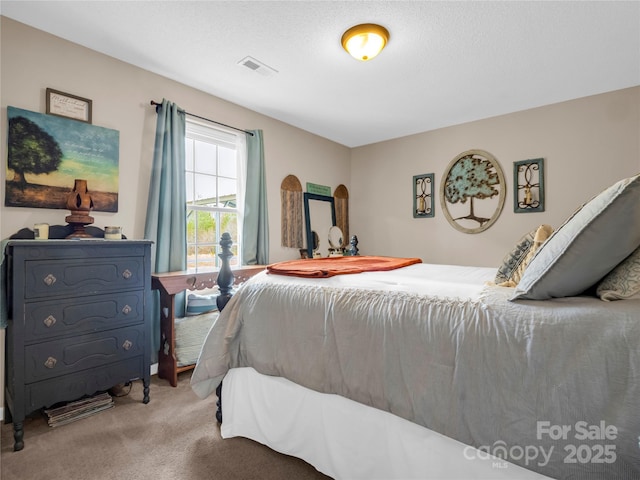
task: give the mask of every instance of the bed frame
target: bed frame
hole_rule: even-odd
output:
[[[223,251],[219,254],[221,261],[221,268],[204,271],[180,271],[152,274],[152,289],[160,291],[160,326],[161,330],[160,347],[158,355],[158,377],[168,380],[173,387],[177,387],[177,378],[179,373],[193,369],[196,364],[177,366],[175,328],[175,295],[186,290],[200,290],[213,288],[217,283],[220,293],[217,299],[218,310],[222,311],[232,295],[233,286],[241,284],[254,275],[264,270],[265,266],[261,265],[244,266],[231,268],[229,262],[233,255],[230,249],[232,242],[229,233],[224,233],[219,241]]]

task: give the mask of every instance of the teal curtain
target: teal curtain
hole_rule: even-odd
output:
[[[157,273],[186,270],[186,193],[185,170],[185,114],[175,104],[163,99],[162,104],[156,107],[157,116],[156,135],[144,235],[146,239],[153,241],[151,263],[152,272]],[[157,356],[160,345],[160,322],[159,293],[154,291],[155,298],[152,304],[152,363],[157,362]],[[184,316],[185,306],[185,295],[176,295],[176,316]]]
[[[243,262],[247,265],[268,265],[269,249],[269,238],[266,181],[263,140],[263,130],[252,130],[253,136],[247,133],[247,159],[245,199],[243,225]]]

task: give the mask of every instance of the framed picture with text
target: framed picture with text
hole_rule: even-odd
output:
[[[49,114],[69,118],[91,124],[92,122],[92,100],[48,88],[46,90],[46,113]]]

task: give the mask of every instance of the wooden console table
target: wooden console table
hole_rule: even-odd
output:
[[[160,323],[161,331],[160,348],[158,354],[158,377],[168,380],[173,387],[177,386],[177,379],[178,373],[193,369],[195,364],[181,366],[177,365],[175,337],[175,294],[187,290],[201,290],[216,287],[220,268],[204,271],[182,271],[152,274],[152,289],[160,291]],[[231,268],[232,278],[230,279],[232,285],[239,285],[266,268],[263,264]],[[220,284],[221,293],[225,293],[225,288]]]

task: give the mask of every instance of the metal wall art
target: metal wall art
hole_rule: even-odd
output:
[[[544,158],[538,158],[514,162],[514,213],[544,212]]]
[[[413,194],[414,198],[413,207],[413,218],[423,218],[434,217],[434,173],[429,174],[418,175],[413,177]]]
[[[458,155],[452,160],[445,171],[441,185],[441,205],[446,218],[453,227],[464,233],[479,233],[489,228],[498,218],[503,208],[506,194],[506,186],[502,170],[496,159],[488,152],[481,150],[469,150]]]

